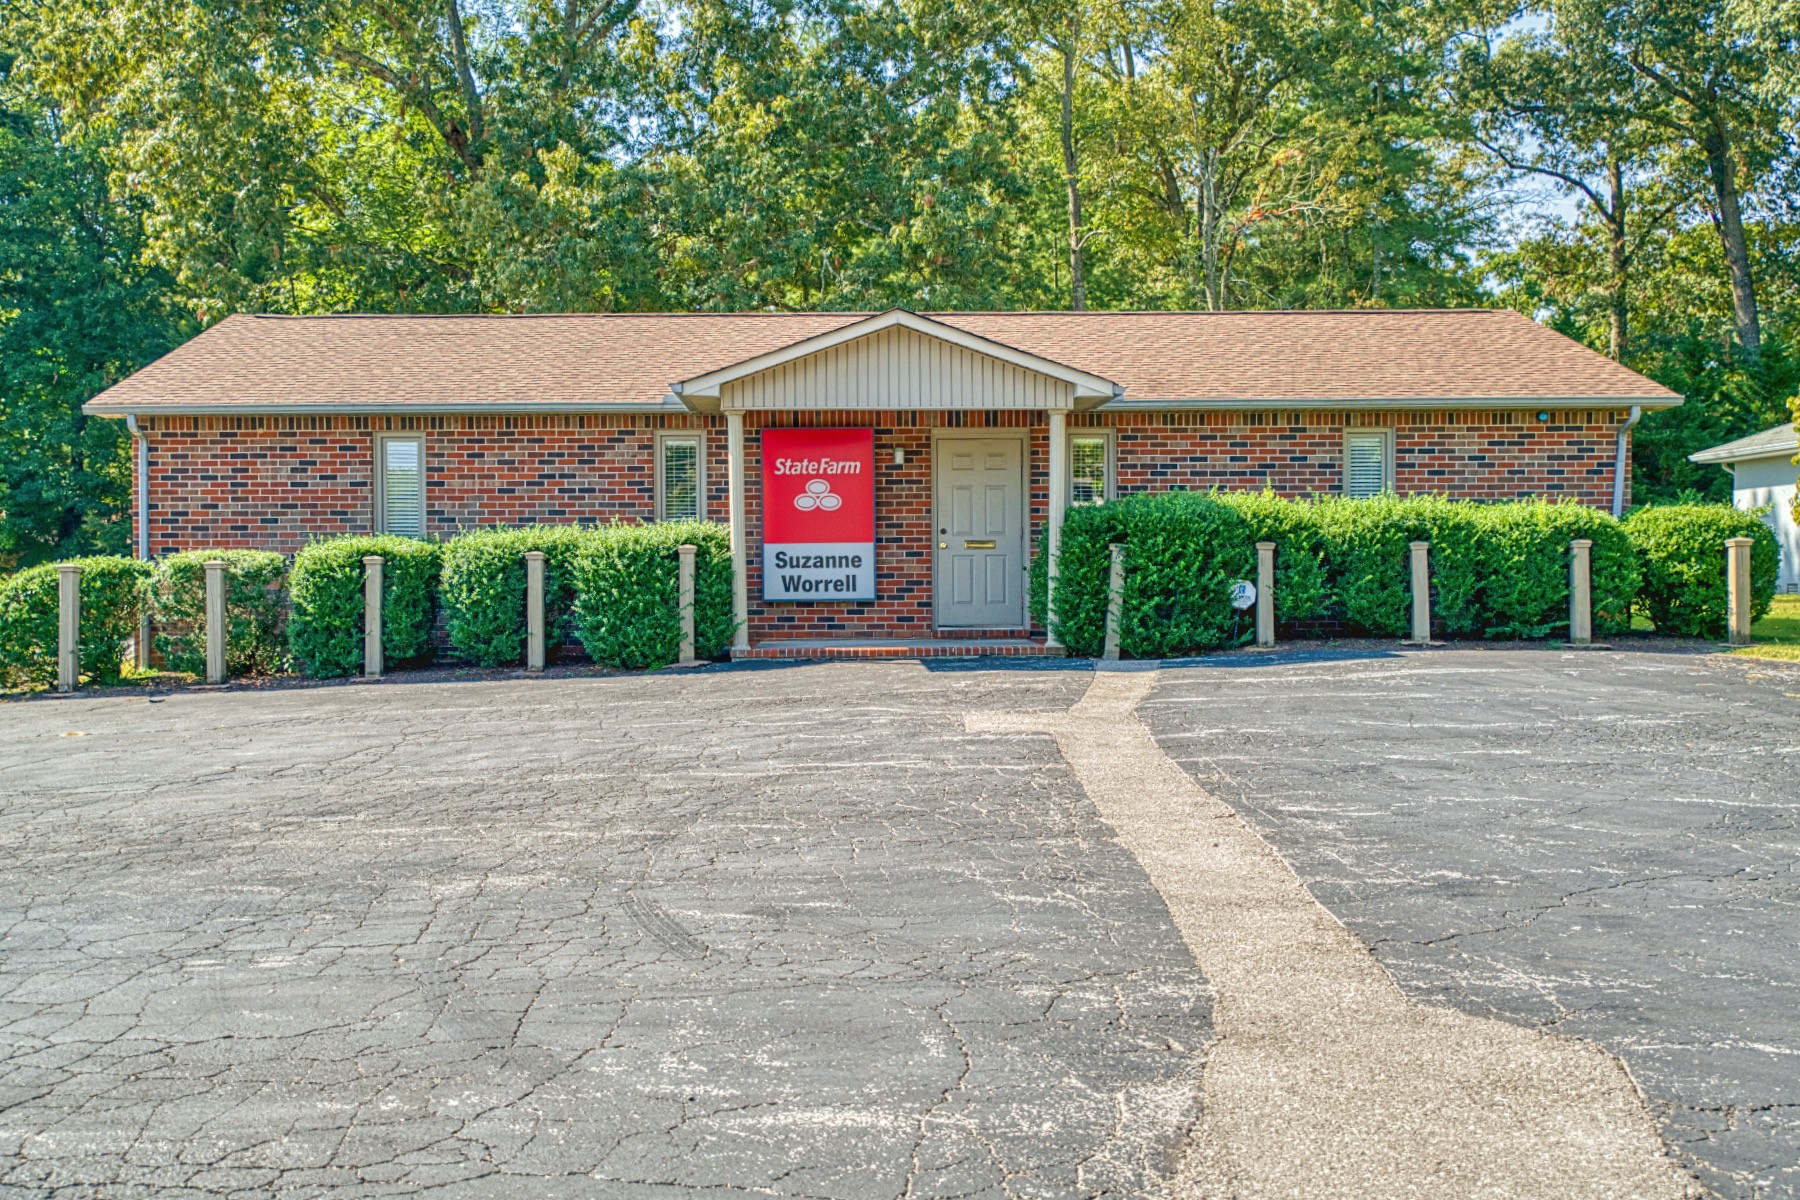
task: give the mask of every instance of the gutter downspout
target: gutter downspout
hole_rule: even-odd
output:
[[[140,427],[134,414],[127,414],[125,420],[137,452],[136,489],[136,547],[138,560],[148,562],[150,557],[150,542],[148,525],[149,461],[149,448],[147,436]],[[134,648],[135,665],[141,670],[150,669],[151,620],[147,605],[141,612],[138,632]]]
[[[1630,433],[1642,417],[1642,405],[1632,405],[1628,419],[1617,433],[1614,470],[1612,514],[1616,519],[1623,515],[1627,461],[1627,447]]]

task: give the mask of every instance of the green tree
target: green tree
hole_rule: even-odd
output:
[[[118,421],[88,418],[79,411],[83,401],[160,354],[190,330],[166,301],[169,278],[139,262],[142,239],[139,207],[110,200],[104,166],[90,149],[67,139],[54,114],[31,107],[16,95],[8,61],[0,64],[0,568],[15,569],[53,558],[128,551],[131,474],[126,432]]]

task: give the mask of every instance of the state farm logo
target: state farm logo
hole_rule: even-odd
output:
[[[842,505],[842,498],[831,491],[830,485],[826,480],[815,478],[807,483],[804,491],[794,497],[794,506],[801,511],[812,511],[816,510],[828,512],[837,510]]]

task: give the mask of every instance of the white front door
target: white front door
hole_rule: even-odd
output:
[[[935,445],[935,621],[939,627],[982,628],[1017,628],[1025,625],[1026,546],[1024,478],[1024,443],[1018,438],[942,438]]]

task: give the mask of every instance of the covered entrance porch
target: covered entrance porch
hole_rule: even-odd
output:
[[[1052,633],[1031,622],[1027,597],[1032,553],[1046,532],[1052,560],[1069,493],[1068,417],[1120,394],[1112,382],[910,313],[896,310],[675,385],[672,390],[690,409],[726,418],[726,487],[734,566],[735,658],[888,657],[1060,654]],[[844,573],[816,584],[776,570],[774,564],[825,564]],[[850,566],[866,548],[874,567],[866,583]],[[830,554],[790,554],[797,539]],[[816,599],[796,588],[832,589]]]

